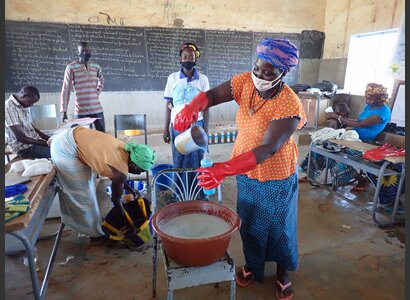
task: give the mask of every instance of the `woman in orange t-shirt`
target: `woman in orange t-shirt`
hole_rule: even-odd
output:
[[[201,92],[175,117],[174,127],[181,132],[189,127],[196,119],[198,112],[215,105],[234,99],[239,106],[236,118],[239,130],[230,161],[215,164],[211,167],[198,169],[201,186],[208,189],[218,186],[226,176],[237,175],[237,211],[242,220],[241,235],[246,263],[237,273],[236,282],[243,287],[247,286],[254,280],[263,281],[265,261],[275,261],[277,265],[276,298],[281,299],[292,299],[293,291],[288,272],[296,269],[298,261],[297,238],[297,204],[298,184],[296,168],[297,160],[297,147],[291,135],[306,124],[306,117],[298,96],[281,80],[298,62],[298,49],[286,38],[264,38],[257,48],[257,57],[252,71],[235,76],[230,80],[206,92]]]

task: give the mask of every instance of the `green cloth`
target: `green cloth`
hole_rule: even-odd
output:
[[[145,171],[147,171],[151,169],[151,168],[154,164],[156,159],[156,155],[155,152],[150,146],[142,144],[137,144],[130,142],[129,142],[124,145],[124,149],[128,152],[130,153],[130,157],[131,161],[137,165],[140,168]]]
[[[16,195],[11,201],[7,201],[5,204],[5,222],[12,220],[18,217],[26,212],[30,209],[29,201],[25,196],[21,195]]]

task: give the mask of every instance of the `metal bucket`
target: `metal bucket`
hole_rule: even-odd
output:
[[[208,137],[205,131],[201,126],[197,125],[193,125],[192,127],[181,133],[176,137],[174,142],[176,148],[178,152],[185,155],[197,150],[201,149],[205,151],[208,144]]]

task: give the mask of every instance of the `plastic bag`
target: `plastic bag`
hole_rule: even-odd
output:
[[[25,171],[26,170],[31,166],[38,163],[43,163],[47,162],[48,164],[49,160],[45,158],[41,158],[43,159],[36,159],[32,160],[30,159],[24,160],[22,161],[24,166]]]
[[[53,167],[51,163],[47,161],[48,162],[41,162],[34,164],[27,168],[26,169],[23,173],[22,176],[26,176],[28,177],[40,175],[47,174],[53,169]]]
[[[320,142],[324,140],[333,139],[333,138],[340,139],[340,138],[346,130],[344,129],[335,129],[327,127],[326,127],[324,128],[323,128],[314,132],[310,133],[312,142]]]
[[[357,132],[358,131],[352,130],[347,130],[347,131],[343,133],[340,137],[341,140],[352,141],[361,141]]]
[[[20,161],[15,162],[11,165],[10,170],[12,172],[16,173],[20,173],[24,171],[25,170],[24,163],[23,165],[24,160],[20,160]]]

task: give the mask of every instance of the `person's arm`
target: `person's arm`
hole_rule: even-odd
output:
[[[364,128],[374,125],[382,121],[379,115],[374,114],[360,121],[355,119],[345,118],[335,113],[328,113],[327,116],[330,119],[336,119],[342,124],[344,124],[351,127]]]
[[[42,140],[44,139],[34,139],[26,136],[23,132],[20,125],[14,125],[9,127],[12,131],[16,138],[18,142],[26,144],[33,144],[45,146],[48,146],[47,141],[49,139]]]
[[[206,92],[201,92],[193,98],[191,102],[185,105],[183,109],[176,115],[174,124],[174,128],[179,131],[183,131],[187,129],[191,124],[197,121],[198,117],[198,113],[205,110],[205,109],[215,105],[233,100],[231,93],[230,83],[231,81],[229,80],[213,88]]]
[[[300,120],[296,117],[293,118],[276,120],[270,123],[265,133],[262,143],[258,146],[228,161],[221,163],[215,163],[211,168],[200,168],[195,171],[203,173],[197,177],[200,181],[199,185],[207,189],[215,188],[228,176],[230,176],[245,173],[256,168],[257,164],[261,163],[276,153],[291,136],[296,129]]]
[[[73,73],[70,67],[70,65],[69,64],[66,68],[61,92],[60,101],[61,125],[62,125],[67,118],[67,109],[69,102],[73,79]]]
[[[101,68],[98,68],[97,77],[98,77],[97,90],[98,96],[101,93],[104,87],[104,83],[105,81]]]
[[[233,98],[231,94],[231,90],[230,83],[231,85],[231,80],[229,80],[207,91],[206,94],[208,101],[208,103],[207,108],[226,102],[233,100]]]
[[[49,140],[50,136],[48,136],[48,135],[44,133],[40,130],[33,126],[34,130],[38,133],[41,138],[47,141]]]
[[[203,112],[204,124],[204,129],[207,134],[208,134],[209,122],[209,109],[205,109]]]
[[[210,108],[208,108],[203,111],[204,123],[204,129],[208,135],[209,121],[210,116],[209,109]],[[203,84],[202,91],[208,91],[210,88],[208,77],[205,74],[204,76],[204,82]]]
[[[172,104],[171,100],[167,100],[166,102],[165,111],[165,121],[164,125],[163,138],[164,142],[169,144],[170,142],[170,132],[169,128],[170,124],[170,119]]]
[[[111,177],[112,183],[112,188],[111,199],[116,210],[118,215],[121,216],[125,217],[121,201],[121,198],[123,194],[124,188],[124,182],[126,181],[127,177],[127,176],[119,171],[115,168],[111,166],[109,166],[112,171],[113,175],[112,179]]]

